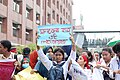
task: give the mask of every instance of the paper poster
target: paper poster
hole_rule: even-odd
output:
[[[30,73],[32,69],[33,68],[29,67],[25,69],[20,72],[16,75],[15,76],[16,80],[44,80],[44,78],[37,73],[32,74]]]
[[[15,67],[14,64],[15,60],[13,59],[8,59],[6,60],[0,60],[0,80],[10,80],[13,73]]]
[[[37,40],[37,44],[40,46],[44,46],[49,45],[54,46],[52,45],[56,46],[71,45],[70,37],[71,29],[71,25],[67,24],[62,25],[58,24],[56,25],[50,25],[42,26],[38,26],[38,36],[39,36]]]

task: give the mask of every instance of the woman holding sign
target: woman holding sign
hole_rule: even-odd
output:
[[[64,61],[64,51],[60,48],[56,48],[53,52],[55,56],[55,61],[53,61],[49,60],[47,56],[44,54],[42,49],[40,48],[38,51],[38,55],[41,61],[48,70],[48,76],[47,80],[66,80],[68,70],[68,66],[70,62],[71,57],[72,58],[75,59],[76,57],[76,53],[75,48],[76,48],[73,37],[70,38],[72,42],[72,48],[71,53],[67,61]]]

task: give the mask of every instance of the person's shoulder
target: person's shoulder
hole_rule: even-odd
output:
[[[115,56],[111,59],[110,63],[115,63],[117,60],[117,56]]]
[[[32,55],[37,54],[37,50],[35,50],[31,52],[30,55]]]

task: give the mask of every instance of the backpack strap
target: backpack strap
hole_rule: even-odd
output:
[[[62,64],[57,64],[54,62],[53,61],[53,66],[63,66],[65,62],[61,63]]]

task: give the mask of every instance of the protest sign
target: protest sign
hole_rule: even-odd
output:
[[[67,45],[71,45],[70,37],[71,29],[71,25],[67,24],[62,25],[58,24],[56,25],[50,25],[42,26],[38,26],[38,34],[37,45],[42,46],[50,45],[53,46],[60,46]]]
[[[40,76],[39,73],[34,73],[36,74],[30,74],[33,76],[28,76],[26,79],[25,77],[18,74],[19,75],[15,75],[15,80],[46,80]]]
[[[31,69],[33,68],[29,67],[25,69],[20,72],[16,75],[15,74],[15,79],[18,80],[44,80],[44,78],[43,77],[38,74],[40,73],[35,73],[33,74],[29,73],[33,70]]]
[[[0,80],[10,80],[12,76],[12,74],[14,70],[15,66],[14,65],[15,60],[13,59],[8,59],[6,60],[0,60]]]

